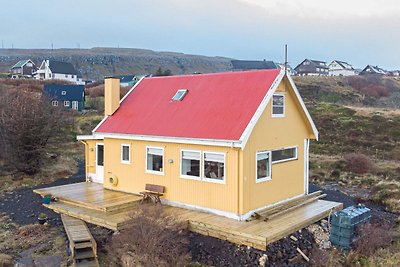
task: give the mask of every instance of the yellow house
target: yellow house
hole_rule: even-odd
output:
[[[131,89],[123,99],[119,99],[119,78],[105,78],[105,117],[89,136],[77,136],[85,144],[87,181],[100,183],[108,189],[137,194],[144,190],[146,183],[164,186],[166,191],[161,201],[165,204],[208,212],[240,220],[248,219],[256,211],[308,194],[309,140],[318,138],[318,132],[307,110],[291,77],[281,69],[237,72],[143,78]]]

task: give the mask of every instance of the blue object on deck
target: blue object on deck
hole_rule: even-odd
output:
[[[354,238],[354,231],[356,226],[367,221],[371,218],[371,213],[369,208],[365,207],[365,205],[360,204],[356,206],[351,206],[347,208],[337,212],[333,212],[331,219],[331,227],[330,240],[332,244],[339,247],[343,249],[349,249],[352,242]]]
[[[50,204],[51,200],[51,197],[43,197],[42,200],[43,204]]]

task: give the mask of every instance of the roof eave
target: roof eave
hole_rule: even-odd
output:
[[[162,136],[140,135],[135,134],[113,133],[97,132],[93,132],[92,139],[98,140],[99,139],[109,138],[131,140],[159,142],[173,143],[188,144],[205,145],[226,147],[237,148],[241,148],[241,140],[231,140],[215,139],[193,138],[180,137]]]

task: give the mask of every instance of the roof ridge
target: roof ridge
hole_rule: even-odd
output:
[[[277,68],[275,69],[261,69],[253,70],[235,71],[231,71],[217,72],[209,73],[189,74],[183,74],[164,76],[157,76],[145,77],[145,79],[152,78],[166,78],[181,77],[196,76],[194,77],[203,76],[210,76],[227,75],[243,73],[260,72],[267,72],[278,71],[281,69]]]

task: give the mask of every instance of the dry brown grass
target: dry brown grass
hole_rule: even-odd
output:
[[[137,212],[132,215],[132,221],[129,226],[114,236],[107,249],[109,257],[113,266],[176,266],[187,266],[190,261],[190,256],[188,246],[188,241],[186,232],[187,224],[179,221],[173,216],[165,213],[162,206],[142,205],[137,208]]]
[[[20,253],[29,249],[32,249],[32,257],[34,258],[45,255],[61,255],[64,259],[65,264],[67,260],[65,245],[65,238],[59,234],[59,230],[56,228],[44,225],[35,224],[23,226],[19,226],[11,221],[8,216],[0,213],[0,266],[13,266],[14,261],[18,257]]]

